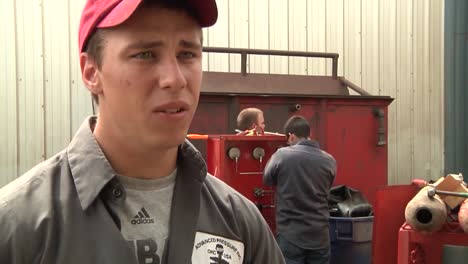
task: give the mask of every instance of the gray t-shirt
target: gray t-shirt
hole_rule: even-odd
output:
[[[176,175],[177,169],[169,175],[161,178],[148,180],[122,176],[118,176],[119,180],[126,190],[126,201],[121,205],[114,208],[121,222],[121,233],[135,251],[136,256],[138,263],[145,264],[157,264],[161,263],[165,245],[168,237],[168,229],[171,205]]]

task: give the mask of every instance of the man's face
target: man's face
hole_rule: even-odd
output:
[[[109,29],[104,31],[104,44],[102,66],[96,73],[97,83],[101,90],[99,94],[99,122],[106,126],[103,130],[110,129],[131,141],[145,148],[173,148],[183,142],[189,127],[198,103],[202,77],[202,62],[201,29],[197,22],[183,12],[159,7],[138,9],[127,22],[114,28]]]
[[[265,129],[265,122],[263,113],[259,113],[258,115],[257,122],[256,126],[261,128],[263,132]]]

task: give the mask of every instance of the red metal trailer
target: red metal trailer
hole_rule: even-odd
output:
[[[343,184],[362,191],[371,203],[374,203],[377,187],[387,185],[387,108],[393,99],[388,96],[375,96],[371,95],[345,79],[337,76],[338,54],[327,53],[294,52],[238,49],[204,48],[208,52],[224,52],[241,54],[242,62],[242,73],[205,72],[199,106],[191,126],[189,133],[208,134],[234,134],[236,117],[239,111],[247,107],[257,107],[264,111],[266,130],[281,133],[284,122],[292,115],[302,115],[311,123],[311,136],[319,142],[322,148],[333,155],[337,161],[338,169],[335,185]],[[282,56],[300,56],[332,59],[332,76],[311,76],[245,73],[247,54],[270,54]],[[206,156],[206,142],[194,142],[201,151]],[[350,95],[349,89],[357,91],[360,95]]]
[[[335,157],[338,169],[334,185],[346,185],[362,192],[369,201],[374,205],[377,188],[387,185],[387,127],[388,105],[394,100],[387,96],[373,96],[342,77],[337,76],[338,54],[255,50],[210,48],[204,48],[208,52],[224,52],[241,54],[241,73],[205,72],[204,76],[200,101],[189,133],[209,135],[206,140],[198,140],[192,141],[206,158],[209,172],[218,177],[240,192],[256,204],[273,231],[275,231],[274,190],[262,184],[262,174],[265,164],[278,147],[286,145],[286,138],[278,136],[234,136],[237,115],[243,108],[254,107],[263,110],[267,131],[283,133],[283,125],[291,115],[303,115],[311,124],[311,137],[317,140],[323,149]],[[332,59],[332,76],[308,76],[246,73],[246,54],[315,57]],[[340,245],[344,250],[340,253],[365,249],[357,254],[370,261],[370,237],[363,245]],[[366,229],[372,228],[372,222],[365,224]],[[359,95],[350,95],[350,89],[355,91]],[[350,264],[359,259],[351,257]],[[397,250],[396,243],[393,250]],[[334,253],[332,249],[332,261]]]

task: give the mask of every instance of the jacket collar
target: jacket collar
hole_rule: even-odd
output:
[[[98,144],[92,130],[97,120],[97,116],[91,116],[84,121],[73,138],[67,149],[68,160],[72,176],[74,180],[79,199],[83,210],[86,210],[93,202],[107,183],[115,177],[116,173],[108,161]]]
[[[183,168],[180,172],[178,176],[186,177],[183,172],[189,172],[191,177],[193,177],[200,182],[203,182],[207,174],[207,167],[205,162],[200,152],[186,139],[185,139],[184,143],[179,146],[177,164],[177,166]],[[197,174],[193,172],[200,172]]]
[[[83,210],[87,209],[99,195],[103,189],[117,174],[105,156],[97,142],[92,130],[97,120],[97,116],[90,116],[83,122],[66,150],[71,173],[73,178],[81,205]],[[207,172],[206,164],[198,150],[186,139],[185,142],[179,147],[177,167],[188,168],[186,169],[178,170],[178,176],[184,177],[191,176],[201,183],[205,179]],[[186,173],[182,172],[193,172],[198,170],[198,174],[191,173],[191,175],[181,175]]]
[[[317,148],[320,148],[320,146],[318,142],[317,141],[313,141],[309,139],[305,139],[300,141],[295,145],[302,145],[309,146]]]

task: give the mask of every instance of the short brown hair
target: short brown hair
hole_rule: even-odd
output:
[[[286,122],[284,126],[284,131],[285,135],[292,134],[296,135],[299,138],[308,138],[310,135],[310,127],[308,121],[302,116],[300,116],[296,115],[298,116],[293,116],[289,118]]]
[[[258,122],[258,118],[261,113],[263,113],[260,109],[256,108],[246,108],[241,111],[238,115],[237,120],[237,128],[240,130],[244,131],[250,129],[252,124],[256,124]]]

